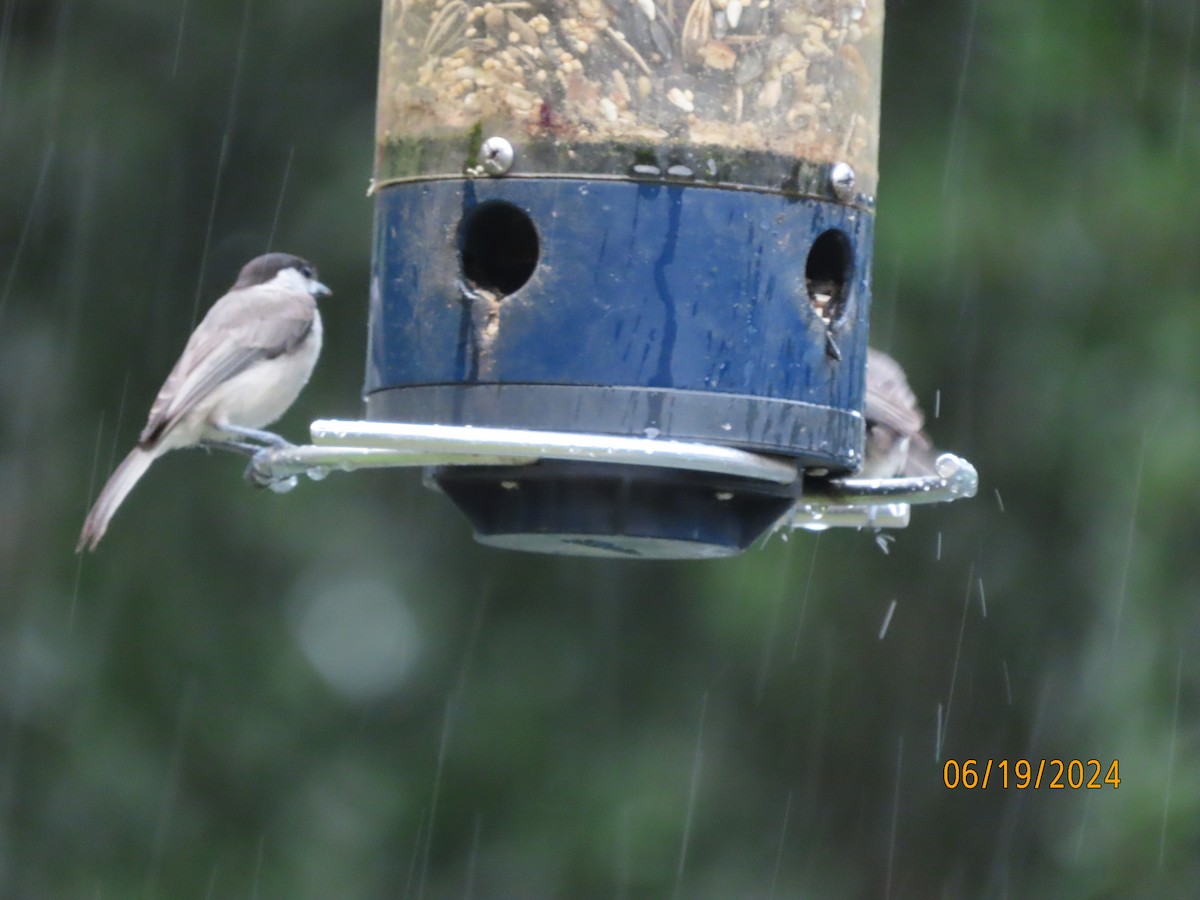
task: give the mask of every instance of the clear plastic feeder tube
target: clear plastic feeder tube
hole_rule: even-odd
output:
[[[852,166],[855,197],[870,199],[875,192],[884,0],[563,0],[556,2],[449,0],[384,0],[377,126],[376,185],[402,180],[473,175],[481,143],[491,136],[504,137],[515,150],[511,176],[660,177],[824,195],[834,163]]]

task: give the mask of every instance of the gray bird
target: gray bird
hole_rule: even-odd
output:
[[[932,443],[923,430],[924,415],[900,365],[890,355],[868,347],[864,409],[866,429],[864,464],[857,475],[872,478],[934,474],[933,462],[935,457]]]
[[[156,397],[136,446],[114,471],[97,498],[83,525],[76,552],[97,547],[118,507],[155,459],[171,450],[200,445],[222,447],[252,454],[263,445],[287,445],[283,438],[261,429],[275,421],[290,407],[311,376],[322,345],[322,325],[315,300],[332,292],[317,279],[315,268],[302,258],[285,253],[269,253],[247,262],[233,287],[214,304],[190,337],[183,352]]]

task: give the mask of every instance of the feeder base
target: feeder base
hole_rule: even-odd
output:
[[[746,549],[795,504],[799,484],[779,485],[748,479],[715,477],[711,474],[643,467],[571,462],[545,461],[528,467],[443,467],[429,470],[428,479],[451,498],[469,520],[480,543],[506,549],[563,555],[655,559],[691,559],[733,556]]]

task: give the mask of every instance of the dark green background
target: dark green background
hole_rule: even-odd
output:
[[[506,555],[473,545],[464,521],[412,473],[339,474],[281,497],[247,489],[236,458],[182,452],[161,460],[129,499],[97,553],[81,561],[71,552],[90,495],[135,438],[152,397],[200,313],[267,244],[313,257],[337,295],[326,304],[326,352],[310,387],[279,427],[299,439],[311,419],[359,414],[369,256],[377,1],[5,0],[0,5],[0,897],[844,897],[1191,896],[1200,880],[1200,583],[1197,469],[1200,308],[1200,30],[1191,0],[888,3],[873,342],[901,357],[928,410],[941,391],[935,438],[978,464],[983,483],[977,500],[919,511],[885,556],[868,533],[799,534],[728,562],[634,564]],[[939,708],[945,758],[1119,758],[1119,790],[946,790],[937,753]]]

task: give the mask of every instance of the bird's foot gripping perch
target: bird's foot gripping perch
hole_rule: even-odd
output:
[[[257,449],[268,447],[281,448],[295,446],[281,436],[271,431],[234,425],[227,423],[222,423],[219,427],[221,431],[241,440],[232,440],[224,443],[254,447],[256,441],[260,445]]]
[[[281,444],[261,445],[243,444],[249,451],[250,460],[243,474],[244,479],[250,484],[258,488],[265,488],[277,493],[287,493],[294,489],[299,483],[298,475],[302,472],[314,480],[320,480],[328,474],[328,468],[311,465],[297,471],[280,465],[279,458],[309,448],[299,447],[286,441]]]
[[[297,485],[297,478],[293,475],[278,475],[271,472],[268,464],[254,462],[265,454],[295,450],[296,446],[281,436],[273,432],[223,424],[220,430],[234,437],[229,439],[208,440],[201,443],[204,448],[225,450],[249,457],[251,461],[244,472],[244,477],[247,482],[258,487],[264,487],[280,493],[289,491]]]
[[[200,445],[207,449],[218,449],[232,452],[252,458],[264,450],[290,448],[296,446],[279,435],[269,432],[247,429],[240,429],[235,431],[226,426],[223,430],[233,434],[245,437],[245,440],[223,439],[215,439],[203,441]],[[260,443],[252,442],[251,438],[256,440],[262,439]],[[246,476],[250,481],[249,471]]]

